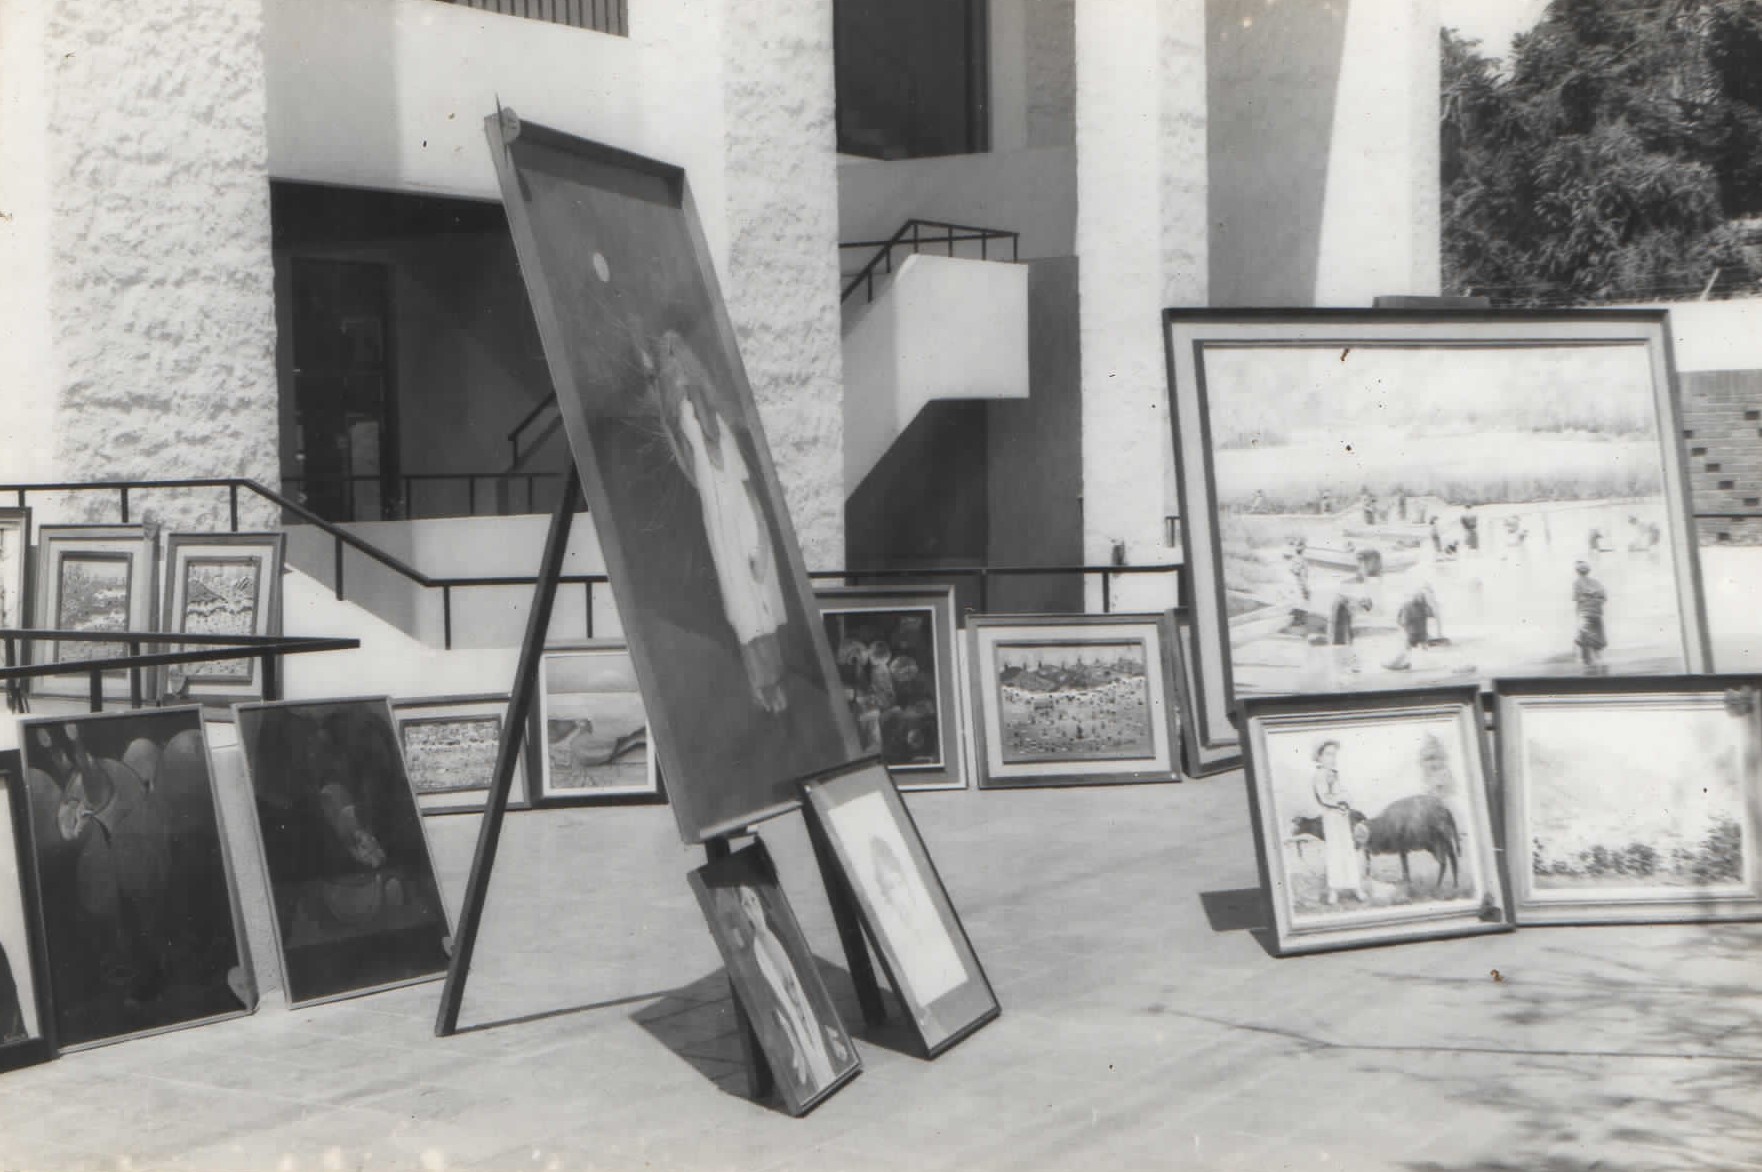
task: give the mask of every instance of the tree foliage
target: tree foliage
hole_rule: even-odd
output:
[[[1515,38],[1508,69],[1447,28],[1442,40],[1443,240],[1445,287],[1452,292],[1488,296],[1501,305],[1551,305],[1751,293],[1762,280],[1762,263],[1746,244],[1742,218],[1762,214],[1762,0],[1554,0],[1534,29]]]

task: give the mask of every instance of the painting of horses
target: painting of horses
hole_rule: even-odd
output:
[[[1473,689],[1401,692],[1393,702],[1366,703],[1367,696],[1251,702],[1245,707],[1249,737],[1248,773],[1258,842],[1282,950],[1294,952],[1500,928],[1509,920],[1497,866]]]
[[[1499,705],[1508,842],[1513,843],[1514,894],[1520,923],[1587,923],[1747,919],[1762,916],[1762,880],[1756,852],[1762,833],[1762,677],[1705,677],[1670,680],[1587,681],[1564,687],[1531,681],[1501,683]]]

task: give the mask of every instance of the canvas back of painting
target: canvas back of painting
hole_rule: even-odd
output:
[[[516,120],[508,111],[486,122],[520,263],[537,318],[563,421],[592,512],[682,836],[692,843],[799,803],[795,780],[857,757],[857,730],[842,697],[789,518],[682,170]]]

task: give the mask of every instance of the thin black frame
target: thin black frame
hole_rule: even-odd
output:
[[[961,748],[962,733],[958,691],[965,684],[956,662],[959,625],[955,617],[954,588],[950,585],[878,586],[824,587],[815,590],[823,623],[828,614],[878,612],[924,609],[931,611],[933,647],[936,654],[937,719],[942,762],[937,765],[888,765],[889,773],[896,774],[895,783],[902,792],[923,792],[968,789],[969,781]]]
[[[154,719],[186,715],[194,718],[194,730],[200,734],[202,758],[214,820],[217,846],[229,906],[235,951],[236,986],[229,979],[229,990],[244,1003],[237,1009],[116,1035],[95,1038],[77,1043],[67,1043],[57,1028],[58,1052],[68,1053],[254,1015],[261,1002],[261,990],[251,950],[217,770],[201,707],[193,704],[179,705],[63,715],[32,716],[18,721],[21,775],[28,786],[28,733],[30,728],[58,724],[69,725],[135,719]],[[37,845],[33,832],[33,870],[38,868]]]
[[[1722,673],[1718,674],[1627,677],[1502,679],[1494,682],[1493,698],[1500,763],[1499,781],[1495,791],[1495,811],[1507,841],[1528,843],[1528,826],[1519,792],[1530,783],[1522,767],[1522,702],[1531,699],[1585,699],[1693,694],[1747,692],[1751,710],[1748,714],[1756,746],[1762,747],[1762,674]],[[1748,872],[1741,881],[1750,889],[1747,895],[1722,899],[1696,896],[1692,889],[1675,898],[1535,900],[1531,891],[1527,848],[1522,855],[1523,882],[1514,881],[1507,888],[1519,926],[1737,922],[1762,920],[1762,752],[1745,762],[1747,789],[1742,792],[1741,831],[1745,840]],[[1722,903],[1734,909],[1730,914],[1707,914],[1708,906]]]
[[[1516,928],[1504,842],[1493,791],[1494,764],[1483,729],[1480,688],[1474,685],[1321,695],[1253,697],[1238,702],[1237,711],[1244,740],[1244,775],[1261,889],[1275,934],[1275,952],[1279,957],[1508,932]],[[1389,917],[1394,923],[1353,925],[1296,934],[1280,902],[1269,853],[1269,840],[1284,843],[1283,829],[1265,821],[1274,803],[1260,791],[1270,780],[1255,762],[1264,740],[1256,735],[1256,721],[1287,716],[1295,717],[1355,719],[1384,712],[1440,713],[1454,707],[1457,721],[1466,721],[1464,761],[1480,768],[1479,790],[1465,786],[1467,800],[1484,816],[1482,857],[1486,887],[1497,886],[1498,920],[1487,920],[1485,909],[1421,917]],[[1407,924],[1421,924],[1418,931],[1404,931]],[[1423,925],[1447,923],[1455,926],[1428,928]]]
[[[1001,1015],[1001,1005],[915,821],[885,763],[877,755],[841,768],[804,783],[805,808],[830,846],[857,907],[864,929],[898,998],[908,1011],[905,1016],[927,1058],[932,1060]],[[833,788],[854,788],[863,784],[865,792],[880,792],[917,866],[927,872],[925,885],[952,927],[951,939],[971,973],[962,990],[976,983],[982,990],[988,1005],[976,1014],[971,1014],[934,1044],[928,1040],[916,1009],[928,1013],[961,990],[952,990],[930,1006],[912,1006],[897,976],[895,949],[880,930],[866,886],[857,882],[852,859],[832,820]]]
[[[654,724],[648,717],[647,700],[639,685],[635,690],[642,700],[647,728],[647,775],[652,781],[652,788],[641,791],[623,790],[609,793],[586,790],[552,794],[546,787],[550,769],[548,731],[549,696],[546,665],[554,657],[587,654],[622,654],[634,660],[626,643],[614,640],[596,640],[585,643],[547,647],[539,657],[537,689],[527,725],[527,746],[533,759],[528,762],[528,807],[534,809],[668,804],[669,798],[656,747]]]
[[[401,742],[389,695],[247,702],[232,705],[234,723],[238,731],[239,751],[248,793],[252,827],[255,832],[264,887],[268,897],[271,924],[284,997],[290,1008],[302,1008],[354,998],[392,989],[442,980],[448,972],[447,962],[430,971],[381,983],[296,999],[288,978],[287,943],[277,904],[275,884],[258,808],[256,784],[241,715],[247,711],[359,704],[382,704],[389,731],[398,750],[397,759],[404,786],[410,795],[423,856],[432,878],[443,928],[442,949],[450,960],[454,928],[444,890],[441,886],[421,806],[403,763]]]
[[[783,888],[775,864],[763,840],[755,836],[748,845],[694,869],[686,875],[720,954],[736,998],[744,1008],[749,1021],[756,1021],[763,1006],[753,1004],[742,990],[746,982],[742,966],[736,966],[710,898],[710,875],[751,869],[757,872],[761,881],[775,890],[777,910],[784,919],[783,929],[792,936],[800,956],[807,960],[807,971],[802,971],[791,956],[791,966],[806,992],[818,990],[820,1005],[828,1010],[851,1054],[849,1067],[806,1099],[796,1097],[790,1080],[777,1073],[778,1056],[764,1051],[763,1060],[772,1067],[774,1087],[792,1116],[803,1117],[862,1072],[862,1058],[818,970],[815,957]],[[761,1052],[764,1048],[765,1033],[754,1028]]]
[[[274,636],[282,634],[282,579],[285,560],[285,533],[219,533],[173,532],[166,537],[162,622],[159,629],[167,633],[187,633],[180,609],[187,608],[187,567],[191,560],[221,560],[220,556],[204,558],[193,551],[208,547],[239,547],[241,552],[224,559],[257,561],[261,604],[249,635]],[[173,673],[180,673],[188,689],[183,698],[226,705],[230,703],[263,698],[262,660],[243,656],[249,670],[244,682],[213,674],[212,668],[220,661],[159,669],[160,695],[171,695]],[[180,553],[186,553],[186,560],[180,563]]]
[[[1169,612],[1117,613],[1073,615],[970,615],[967,620],[970,700],[969,706],[975,778],[979,789],[1007,789],[1046,786],[1081,786],[1177,782],[1181,780],[1179,742],[1183,734],[1173,676],[1172,644],[1176,635]],[[1032,642],[1082,644],[1083,638],[1032,638],[1032,632],[1110,627],[1141,627],[1155,636],[1155,648],[1146,645],[1147,720],[1152,734],[1152,758],[1156,757],[1156,733],[1160,729],[1168,768],[1131,768],[1143,759],[1097,758],[1083,763],[1101,765],[1116,761],[1122,768],[1069,770],[1062,761],[1048,761],[1046,770],[1034,773],[1031,762],[1000,763],[1000,768],[1029,768],[1018,777],[992,777],[987,722],[995,681],[985,670],[995,660],[987,654],[985,631],[1022,631]],[[1162,721],[1157,722],[1156,693],[1161,695]],[[1091,641],[1114,643],[1122,641],[1116,636]]]
[[[405,769],[417,798],[418,809],[423,816],[480,813],[484,810],[493,781],[494,764],[493,759],[482,785],[426,792],[417,787],[409,765],[409,751],[404,739],[405,725],[493,718],[498,722],[498,736],[507,736],[509,695],[492,693],[394,699],[391,704],[400,752],[405,755]],[[505,809],[520,810],[530,806],[531,768],[529,745],[523,745],[516,763],[514,782]],[[424,709],[461,709],[482,708],[482,714],[422,715]],[[482,799],[474,799],[455,805],[443,803],[447,795],[481,793]]]
[[[1282,343],[1349,350],[1378,340],[1468,348],[1550,344],[1608,344],[1621,340],[1647,344],[1654,377],[1653,394],[1658,416],[1658,449],[1683,626],[1685,667],[1690,672],[1706,670],[1712,659],[1686,452],[1681,429],[1681,399],[1667,310],[1642,309],[1169,309],[1163,311],[1164,350],[1179,511],[1189,602],[1193,607],[1200,685],[1196,699],[1203,734],[1210,740],[1224,740],[1235,692],[1216,499],[1212,441],[1203,352],[1207,345],[1254,340],[1270,347],[1281,340],[1223,333],[1287,325],[1292,332]],[[1176,372],[1190,360],[1196,385],[1187,390]],[[1463,331],[1453,336],[1425,337],[1414,331],[1424,327]],[[1201,548],[1208,560],[1201,575],[1193,554]],[[1194,519],[1203,518],[1203,540],[1194,540]],[[1488,685],[1499,672],[1483,672],[1481,682]],[[1218,640],[1216,648],[1207,648],[1207,631]],[[1547,326],[1576,333],[1545,334]],[[1199,485],[1190,485],[1197,462]],[[1177,330],[1191,331],[1178,342]],[[1668,508],[1673,493],[1678,507]],[[1203,500],[1192,499],[1202,487]]]
[[[0,1073],[48,1061],[57,1056],[56,1027],[47,954],[46,935],[36,871],[30,808],[20,751],[15,749],[0,752],[0,787],[6,790],[7,811],[11,820],[13,861],[18,881],[21,917],[26,938],[22,964],[28,969],[38,1029],[36,1036],[0,1046]],[[6,959],[17,969],[22,960],[8,953]]]

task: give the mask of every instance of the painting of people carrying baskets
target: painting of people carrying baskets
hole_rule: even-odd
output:
[[[1663,314],[1646,311],[1422,314],[1319,311],[1277,314],[1171,314],[1169,351],[1176,404],[1185,532],[1212,723],[1225,697],[1396,689],[1519,676],[1661,674],[1706,667],[1706,636]]]
[[[1247,774],[1264,889],[1270,895],[1280,954],[1506,929],[1511,926],[1504,886],[1496,861],[1476,686],[1386,693],[1250,700],[1243,704]]]

